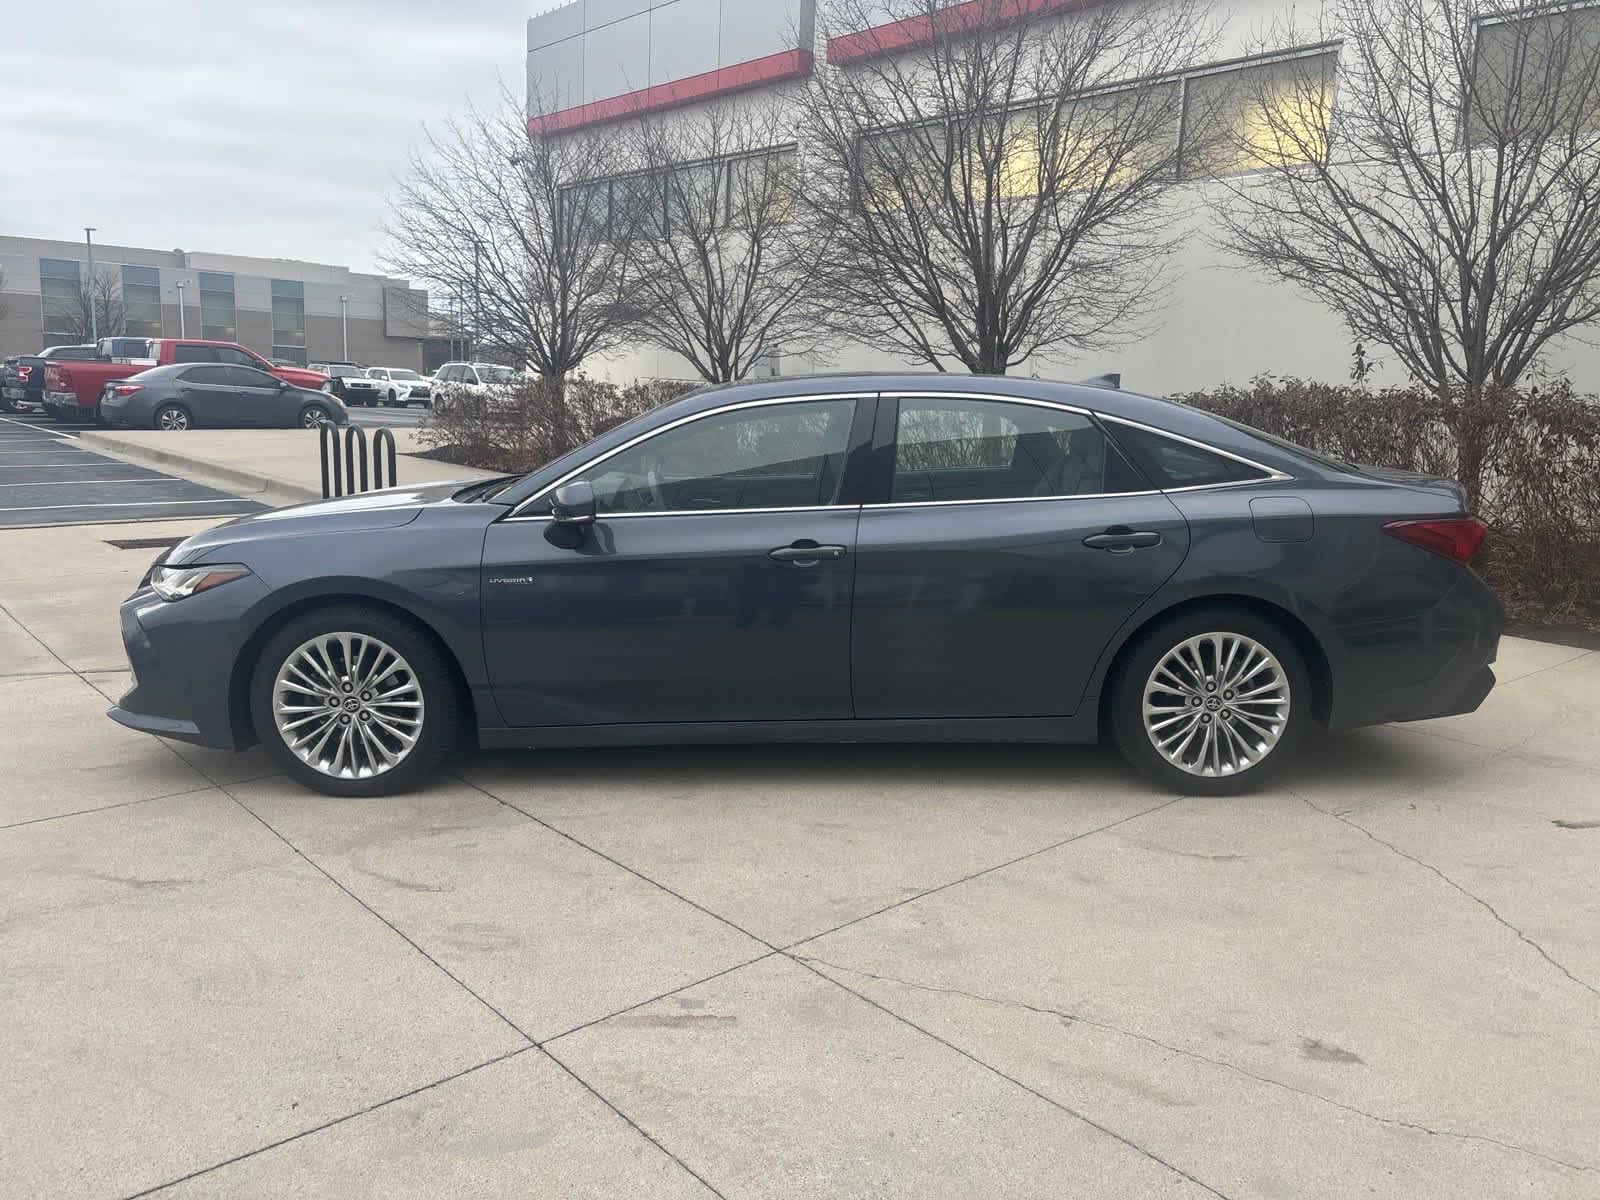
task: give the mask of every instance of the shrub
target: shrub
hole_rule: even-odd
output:
[[[1469,492],[1469,508],[1488,523],[1492,532],[1477,566],[1515,619],[1543,624],[1577,624],[1600,630],[1600,402],[1575,393],[1566,379],[1523,390],[1499,389],[1473,399],[1458,394],[1446,398],[1416,387],[1369,388],[1260,376],[1245,388],[1230,386],[1172,397],[1181,402],[1234,419],[1345,461],[1424,472],[1460,480]]]
[[[640,380],[623,388],[579,375],[560,386],[538,377],[491,390],[486,396],[457,396],[444,405],[434,404],[419,427],[419,440],[430,448],[431,456],[462,465],[507,473],[529,472],[628,419],[685,394],[698,385],[670,380]]]

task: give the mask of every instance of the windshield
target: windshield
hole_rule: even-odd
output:
[[[392,369],[387,372],[388,378],[392,380],[409,381],[416,380],[420,378],[416,372],[408,370],[398,370]]]
[[[515,372],[510,368],[498,366],[480,365],[476,367],[480,381],[485,384],[508,384],[515,381]]]
[[[1346,472],[1356,469],[1354,465],[1322,452],[1315,451],[1244,423],[1213,413],[1207,413],[1212,417],[1233,428],[1263,441],[1278,448],[1310,460],[1326,468]]]

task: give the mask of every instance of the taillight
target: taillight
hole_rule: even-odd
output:
[[[25,383],[29,380],[33,367],[29,365],[20,364],[15,367],[19,381]]]
[[[143,385],[125,384],[114,385],[111,390],[114,395],[121,397],[132,395],[143,390]]]
[[[1382,526],[1385,532],[1404,541],[1448,558],[1463,565],[1469,564],[1480,548],[1488,532],[1487,524],[1475,517],[1459,517],[1391,522]]]

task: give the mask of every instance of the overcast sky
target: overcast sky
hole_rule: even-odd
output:
[[[378,267],[386,199],[425,126],[464,109],[468,98],[493,104],[502,77],[521,93],[527,16],[553,6],[553,0],[51,0],[0,0],[13,19],[0,20],[0,234],[78,239],[84,225],[98,226],[98,242],[306,259],[370,270]]]

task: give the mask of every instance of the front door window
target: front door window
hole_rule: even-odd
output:
[[[588,475],[596,496],[597,511],[602,515],[812,507],[832,504],[841,480],[855,401],[827,400],[752,407],[711,415],[659,434],[598,463]]]

